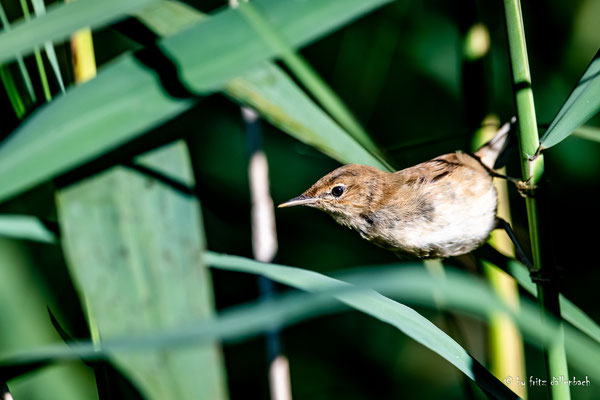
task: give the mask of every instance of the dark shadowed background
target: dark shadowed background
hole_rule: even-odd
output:
[[[469,150],[472,136],[485,115],[495,113],[503,123],[515,114],[502,5],[500,1],[470,1],[462,2],[399,0],[302,49],[301,54],[335,90],[398,169],[459,149]],[[300,323],[282,331],[282,346],[289,359],[293,394],[296,399],[337,399],[464,398],[461,373],[443,359],[386,324],[362,314],[349,312]],[[129,161],[134,154],[179,136],[188,141],[198,187],[208,246],[213,251],[252,257],[247,143],[239,105],[217,93],[201,100],[190,110],[136,140],[133,144],[75,172],[92,174],[108,166]],[[600,271],[595,252],[600,221],[597,196],[600,179],[600,144],[573,136],[546,152],[547,200],[545,218],[556,262],[561,269],[560,286],[563,293],[595,320],[600,320],[598,283]],[[600,45],[600,2],[596,0],[522,2],[538,121],[549,124]],[[277,262],[327,273],[355,266],[396,262],[395,256],[362,240],[358,235],[336,224],[328,215],[306,208],[275,210],[279,247]],[[271,194],[276,204],[298,195],[322,176],[340,164],[261,120],[265,152],[269,162]],[[30,291],[39,292],[74,337],[88,337],[85,321],[58,247],[6,240],[5,248],[26,250]],[[253,339],[223,346],[231,399],[264,399],[269,397],[264,339]],[[220,309],[258,298],[258,288],[255,276],[213,270],[216,307]],[[33,214],[55,219],[52,183],[46,183],[0,206],[1,211]],[[110,27],[93,33],[97,61],[100,65],[137,45],[122,27]],[[480,21],[489,31],[489,53],[478,62],[464,63],[463,53],[465,29]],[[462,345],[485,365],[487,361],[485,324],[465,318],[459,319],[467,340]],[[511,186],[511,206],[516,234],[527,249],[528,236],[524,201]],[[544,376],[543,353],[526,344],[527,376]],[[7,136],[18,123],[3,92],[0,96],[2,115],[1,137]],[[571,389],[575,399],[591,399],[600,397],[597,381],[591,387]],[[223,1],[190,1],[186,2],[208,13],[223,5]],[[516,151],[508,159],[508,175],[521,176]],[[468,256],[446,263],[477,272]],[[436,310],[417,308],[442,328],[441,317]],[[0,314],[18,306],[0,295]],[[529,388],[530,399],[545,399],[546,389]],[[66,59],[67,48],[57,47],[60,58]],[[69,182],[69,175],[55,182],[61,185]],[[586,124],[600,126],[598,116]],[[587,371],[571,370],[580,377]],[[7,14],[16,14],[7,4]]]

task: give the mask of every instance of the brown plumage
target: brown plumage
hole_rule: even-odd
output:
[[[402,256],[414,256],[420,258],[436,258],[454,256],[470,252],[485,242],[490,233],[496,226],[497,195],[492,180],[494,164],[506,141],[509,132],[507,126],[474,154],[467,154],[459,151],[441,156],[395,173],[384,172],[372,167],[355,164],[344,165],[324,176],[301,195],[282,204],[278,207],[305,205],[317,208],[330,214],[338,223],[358,231],[362,237],[377,245],[395,252]]]

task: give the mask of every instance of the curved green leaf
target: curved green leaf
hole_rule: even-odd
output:
[[[540,140],[540,145],[544,148],[548,148],[557,144],[566,138],[589,119],[600,111],[600,49],[594,57],[581,78],[551,123],[548,129]]]
[[[222,313],[218,318],[202,322],[167,333],[134,337],[118,340],[104,340],[100,348],[95,349],[87,343],[74,344],[67,350],[63,345],[15,354],[0,360],[0,373],[9,365],[34,362],[40,360],[98,357],[102,357],[120,350],[130,350],[187,345],[219,338],[225,340],[237,340],[258,334],[274,325],[286,325],[304,319],[340,310],[340,304],[330,296],[399,328],[428,347],[432,348],[488,391],[503,399],[518,398],[513,393],[494,377],[453,340],[433,324],[410,308],[387,298],[372,290],[350,285],[346,283],[308,270],[261,263],[239,257],[209,254],[207,260],[209,264],[224,269],[265,275],[279,282],[315,292],[311,294],[297,293],[269,301],[250,304]],[[433,287],[431,284],[422,297],[427,297]],[[414,281],[408,276],[407,285]],[[406,284],[399,284],[399,288],[404,289]],[[402,269],[410,275],[412,270]]]
[[[277,54],[298,79],[310,92],[321,105],[350,135],[376,158],[389,170],[394,170],[385,160],[384,156],[368,134],[347,108],[343,102],[304,59],[294,51],[264,17],[261,12],[250,3],[241,2],[239,9],[252,27]]]
[[[483,368],[449,337],[413,310],[385,297],[374,290],[412,302],[432,306],[442,306],[482,317],[499,310],[512,316],[532,344],[538,346],[552,342],[558,322],[549,319],[542,324],[537,305],[522,298],[519,314],[510,309],[479,279],[465,273],[447,269],[445,279],[434,278],[421,266],[368,267],[354,272],[345,272],[340,281],[305,269],[262,263],[240,257],[208,253],[206,259],[208,264],[218,268],[267,276],[279,282],[313,292],[309,294],[297,293],[279,297],[270,301],[253,303],[221,312],[218,318],[193,324],[173,331],[104,341],[100,350],[87,343],[80,343],[67,350],[64,346],[51,346],[4,356],[0,361],[0,374],[12,365],[62,359],[105,357],[111,353],[169,346],[178,346],[218,339],[239,340],[262,333],[274,324],[280,326],[339,310],[339,305],[332,301],[332,296],[348,305],[393,325],[440,354],[459,369],[500,398],[517,398],[495,378],[488,379],[490,373]],[[570,360],[589,376],[600,377],[600,346],[572,328],[565,326],[565,339]],[[361,286],[348,285],[349,281]]]
[[[0,236],[22,239],[26,239],[46,243],[56,243],[57,240],[53,232],[48,229],[38,218],[32,216],[22,215],[14,215],[0,214]]]
[[[318,149],[324,153],[344,164],[355,163],[374,166],[383,170],[389,170],[388,165],[375,156],[339,126],[335,121],[313,102],[283,70],[273,63],[265,63],[260,67],[256,68],[229,82],[225,86],[225,92],[237,101],[250,105],[261,114],[261,116],[280,129],[301,141]]]
[[[591,126],[581,126],[573,131],[573,135],[580,138],[596,142],[600,142],[600,128]]]
[[[13,196],[40,182],[64,172],[123,143],[178,114],[192,105],[195,98],[167,93],[171,88],[164,88],[153,70],[148,68],[129,53],[101,70],[94,80],[71,89],[40,110],[11,135],[0,148],[0,200]],[[226,82],[257,66],[274,55],[235,10],[226,10],[182,32],[162,40],[159,45],[165,55],[177,64],[182,85],[197,94],[208,93],[222,89]],[[290,44],[297,46],[305,44],[390,0],[349,0],[342,2],[331,0],[308,0],[300,2],[282,2],[274,0],[257,0],[266,15]]]
[[[353,138],[311,100],[285,72],[274,63],[266,62],[225,84],[224,92],[236,101],[250,105],[272,124],[299,140],[316,148],[342,163],[357,163],[374,166],[383,169],[389,169],[386,163],[371,151],[365,151],[367,147],[358,140]],[[205,18],[201,13],[183,3],[175,1],[163,1],[151,7],[147,7],[135,15],[140,19],[158,35],[169,36],[177,31]]]
[[[57,3],[49,7],[45,15],[29,20],[23,20],[12,23],[10,31],[6,31],[0,34],[0,63],[12,60],[17,54],[28,55],[34,48],[47,42],[54,42],[67,39],[70,34],[83,27],[100,27],[125,16],[129,13],[149,5],[157,0],[104,0],[100,1],[92,0],[79,0],[74,2],[64,3]]]
[[[23,238],[36,241],[51,243],[57,243],[57,238],[35,217],[20,215],[0,215],[0,236],[16,238]],[[581,309],[567,298],[561,294],[559,297],[562,318],[593,339],[600,343],[600,326]],[[510,274],[518,283],[521,287],[537,298],[537,289],[535,285],[532,281],[529,273],[523,265],[516,261],[510,261],[508,264]],[[208,253],[208,257],[214,257],[212,253]]]
[[[224,85],[224,92],[236,101],[250,105],[272,124],[299,140],[316,148],[342,163],[357,163],[374,166],[383,169],[390,169],[381,156],[377,156],[373,151],[369,151],[364,142],[352,137],[337,124],[331,117],[321,110],[285,72],[274,63],[266,62]],[[174,34],[176,30],[184,28],[205,18],[203,14],[183,3],[175,1],[162,1],[154,6],[146,8],[135,15],[140,19],[158,35],[167,36]],[[373,142],[367,137],[367,141],[373,146]],[[274,48],[275,52],[282,49]]]
[[[53,44],[49,41],[45,41],[44,46],[45,52],[51,66],[60,88],[63,93],[65,92],[65,87],[59,65],[55,50]],[[33,9],[37,17],[45,15],[46,11],[44,0],[32,0]]]
[[[560,293],[559,298],[561,314],[564,319],[596,341],[600,344],[600,326],[586,314],[576,305]],[[537,297],[537,288],[535,284],[531,279],[531,276],[527,268],[517,261],[510,261],[508,264],[510,274],[518,283],[522,287],[533,296]]]
[[[36,103],[36,97],[31,80],[30,76],[24,62],[23,56],[19,53],[20,54],[16,54],[17,63],[22,77],[24,81],[27,91],[32,102]],[[10,24],[6,15],[3,7],[0,2],[0,21],[4,30],[10,30]]]

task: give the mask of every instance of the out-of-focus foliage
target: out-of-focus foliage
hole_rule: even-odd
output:
[[[300,53],[350,109],[395,166],[405,167],[455,149],[466,149],[479,120],[479,107],[484,105],[505,120],[515,115],[501,2],[472,1],[455,4],[439,0],[397,0],[356,20],[352,18],[343,29],[309,42]],[[35,122],[65,97],[33,116],[28,86],[15,60],[15,50],[67,36],[75,28],[92,24],[100,74],[119,67],[113,59],[141,46],[138,38],[148,36],[142,27],[129,22],[107,25],[145,2],[140,0],[126,2],[78,0],[68,7],[87,12],[75,23],[64,15],[48,25],[39,24],[37,38],[23,34],[19,1],[1,0],[13,30],[0,47],[1,58],[11,72],[14,88],[0,94],[2,117],[0,152],[6,165],[6,155],[22,159],[17,170],[1,169],[2,177],[12,181],[13,198],[0,204],[0,212],[39,216],[46,225],[34,227],[36,234],[55,229],[54,189],[88,177],[174,139],[183,137],[189,146],[209,250],[251,256],[246,140],[236,99],[261,104],[255,92],[230,80],[229,95],[215,94],[194,103],[178,98],[161,87],[160,76],[127,54],[128,67],[143,74],[157,97],[183,106],[167,114],[160,103],[141,119],[156,119],[135,128],[137,139],[116,149],[117,142],[77,160],[77,170],[62,174],[75,165],[49,171],[50,165],[65,165],[65,154],[94,147],[85,140],[70,147],[60,145],[44,153],[45,140],[57,125]],[[460,375],[453,366],[383,323],[354,312],[300,323],[283,331],[282,341],[290,361],[293,397],[317,399],[424,398],[463,398]],[[551,215],[554,257],[563,270],[559,285],[563,294],[595,320],[600,320],[595,294],[600,271],[593,267],[596,239],[587,231],[600,223],[596,193],[600,177],[599,143],[572,136],[545,152]],[[57,340],[44,307],[48,303],[67,331],[76,338],[90,338],[88,329],[63,259],[56,245],[5,241],[1,250],[0,348],[12,351]],[[538,122],[549,126],[599,47],[598,0],[554,1],[540,3],[522,2]],[[308,146],[325,139],[319,135],[339,128],[300,91],[301,84],[285,76],[287,92],[302,97],[304,108],[295,109],[293,96],[270,91],[269,103],[297,112],[292,122],[310,125],[314,140],[301,142],[279,131],[298,132],[270,114],[262,122],[265,149],[270,166],[271,192],[275,203],[295,196],[346,159]],[[305,266],[323,274],[352,266],[396,262],[394,256],[360,239],[356,234],[334,224],[329,216],[307,209],[276,211],[280,264]],[[224,345],[224,356],[231,399],[268,398],[263,339],[252,340]],[[51,367],[9,383],[15,398],[35,398],[32,381],[38,378],[50,398],[93,398],[95,388],[91,373],[79,364],[73,367]],[[142,103],[152,99],[134,89],[102,97],[105,86],[93,83],[80,89],[82,101],[99,101],[84,112],[105,127],[101,130],[89,129],[89,137],[101,142],[124,127],[116,120],[107,119],[100,111],[121,107],[122,94]],[[487,81],[474,103],[467,99],[470,72],[462,69],[462,41],[473,21],[483,25],[489,33],[489,51],[481,60]],[[208,30],[204,40],[195,40],[183,32],[162,48],[175,57],[169,73],[186,71],[187,61],[204,53],[209,63],[227,29],[213,31],[198,24],[195,30]],[[255,277],[224,271],[213,272],[217,310],[257,298]],[[458,321],[465,334],[462,346],[477,359],[487,363],[483,325],[466,317]],[[271,75],[239,68],[247,60],[233,57],[209,72],[222,77],[228,70],[254,78],[268,90],[271,78],[287,71],[279,65],[264,67],[278,72]],[[8,154],[6,145],[23,128],[13,111],[14,93],[20,93],[26,124],[36,131],[24,152]],[[527,243],[525,210],[518,193],[511,191],[514,227],[521,241]],[[527,376],[545,377],[543,356],[537,347],[526,346]],[[69,45],[55,43],[55,51],[67,88],[71,85]],[[34,56],[24,56],[39,106],[44,96]],[[186,1],[207,15],[223,13],[226,1]],[[592,387],[572,387],[574,399],[594,399],[600,395],[592,380]],[[322,33],[322,23],[295,15],[291,25]],[[546,387],[529,387],[530,399],[546,398]],[[442,327],[441,313],[427,309],[421,313]],[[519,176],[517,159],[508,157],[508,175]],[[58,80],[49,72],[49,89],[57,96],[60,91]],[[573,366],[571,373],[582,380],[590,372]],[[81,115],[66,106],[64,122]],[[46,4],[49,15],[56,15],[62,4]],[[37,179],[22,184],[35,163]],[[472,268],[468,258],[448,262]],[[184,84],[204,77],[182,74]],[[123,74],[120,83],[125,89],[133,77]],[[600,125],[597,115],[586,123],[593,128]],[[32,188],[27,192],[13,190],[20,184]],[[105,19],[91,18],[101,9]],[[243,44],[247,37],[241,34],[235,41]],[[327,140],[340,145],[334,134]],[[31,225],[17,225],[27,231]]]

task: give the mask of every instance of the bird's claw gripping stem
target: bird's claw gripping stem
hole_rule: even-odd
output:
[[[518,191],[521,196],[525,198],[529,198],[534,197],[535,191],[539,187],[536,185],[531,184],[532,179],[531,177],[525,181],[520,180],[515,182]]]

